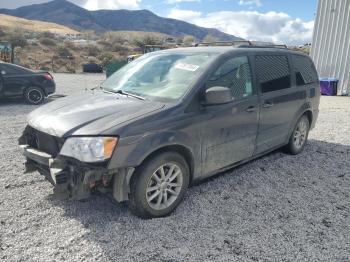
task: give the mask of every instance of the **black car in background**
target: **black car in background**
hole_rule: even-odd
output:
[[[90,63],[92,64],[84,64],[83,67],[83,72],[86,73],[103,73],[103,69],[102,65],[97,65],[99,64]]]
[[[51,74],[47,72],[36,72],[26,68],[17,65],[1,62],[0,63],[0,99],[9,98],[24,98],[24,100],[31,104],[38,104],[42,103],[45,98],[49,95],[55,93],[55,83]]]

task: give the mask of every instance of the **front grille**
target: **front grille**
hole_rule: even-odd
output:
[[[35,129],[29,126],[28,125],[26,132],[26,136],[27,144],[32,147],[49,154],[55,157],[57,156],[63,144],[61,139],[57,137],[48,134]]]

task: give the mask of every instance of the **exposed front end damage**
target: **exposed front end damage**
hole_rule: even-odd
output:
[[[19,144],[26,159],[25,168],[27,173],[37,171],[47,179],[53,186],[54,194],[63,198],[69,198],[77,200],[87,199],[91,193],[97,190],[104,193],[112,193],[115,199],[119,202],[128,200],[129,188],[129,184],[131,176],[135,168],[128,168],[108,169],[108,162],[93,164],[83,163],[75,159],[59,155],[59,151],[63,145],[63,141],[59,138],[45,134],[28,126],[19,140]]]

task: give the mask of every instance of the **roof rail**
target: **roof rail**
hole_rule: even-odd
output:
[[[266,48],[281,48],[288,49],[287,45],[283,44],[276,44],[269,42],[257,41],[253,41],[251,43],[253,44],[249,45],[249,47]]]
[[[252,45],[251,41],[245,40],[236,40],[234,41],[224,41],[206,42],[197,43],[196,42],[195,47],[204,46],[240,46],[242,44],[248,45]]]
[[[233,46],[243,48],[247,47],[252,48],[279,48],[288,49],[288,47],[284,44],[275,44],[267,42],[256,41],[240,40],[236,40],[234,41],[225,41],[207,42],[197,43],[196,42],[195,47],[204,46]]]

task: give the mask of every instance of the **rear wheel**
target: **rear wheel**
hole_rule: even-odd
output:
[[[286,147],[287,151],[292,154],[299,154],[304,148],[307,141],[309,131],[310,127],[310,123],[308,117],[304,114],[298,121],[289,140],[289,142],[287,146]]]
[[[42,103],[45,97],[45,95],[42,89],[38,87],[30,87],[26,89],[24,95],[25,100],[30,104],[38,105],[38,104]]]
[[[186,162],[182,156],[176,153],[168,152],[156,156],[140,166],[137,170],[135,175],[132,179],[131,184],[131,189],[129,207],[132,213],[140,217],[145,218],[163,217],[171,213],[179,204],[182,200],[189,184],[189,168]]]

